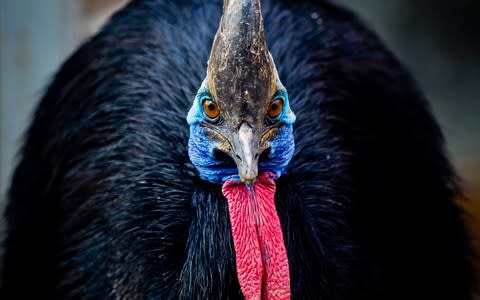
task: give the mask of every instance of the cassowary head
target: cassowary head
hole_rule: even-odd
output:
[[[259,172],[266,171],[281,175],[293,155],[294,147],[292,128],[295,117],[289,106],[287,91],[280,81],[273,59],[267,47],[264,33],[263,20],[259,1],[225,1],[223,15],[214,40],[208,64],[207,75],[196,96],[187,118],[191,133],[189,144],[189,154],[193,163],[199,171],[202,179],[215,183],[222,183],[229,179],[234,179],[246,183],[254,183]]]

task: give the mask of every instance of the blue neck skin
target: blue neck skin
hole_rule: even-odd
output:
[[[204,113],[202,106],[202,102],[205,97],[209,95],[207,86],[205,81],[204,81],[196,96],[193,104],[187,116],[187,122],[190,127],[190,136],[188,146],[188,151],[190,159],[199,172],[199,176],[204,180],[217,184],[221,184],[228,180],[239,180],[238,171],[236,166],[233,160],[218,160],[213,155],[216,144],[208,138],[200,124],[207,118]],[[293,155],[294,151],[293,123],[295,122],[295,116],[289,106],[288,95],[284,87],[280,83],[276,97],[282,97],[284,101],[283,110],[279,117],[279,121],[283,124],[275,138],[270,143],[271,148],[267,158],[260,161],[258,166],[259,172],[269,171],[274,173],[279,177],[284,173]]]

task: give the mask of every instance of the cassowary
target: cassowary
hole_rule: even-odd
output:
[[[28,131],[9,193],[2,291],[2,299],[346,299],[471,299],[470,245],[455,198],[459,192],[454,172],[444,153],[444,139],[421,92],[410,75],[380,40],[349,12],[326,1],[276,0],[255,1],[239,0],[223,1],[206,1],[135,0],[114,16],[104,28],[75,52],[59,70],[42,99]]]

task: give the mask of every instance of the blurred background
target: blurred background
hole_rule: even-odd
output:
[[[469,201],[461,203],[470,214],[468,224],[475,236],[480,237],[480,156],[480,19],[480,1],[476,0],[337,0],[337,2],[353,9],[366,23],[371,26],[413,73],[432,104],[434,112],[446,136],[449,154],[457,170],[463,179],[463,185]],[[55,71],[66,57],[87,38],[96,32],[114,11],[122,7],[127,1],[121,0],[0,0],[0,212],[5,206],[5,194],[15,161],[15,154],[21,143],[21,137],[30,120],[33,109]],[[4,229],[3,218],[0,216],[1,233]]]

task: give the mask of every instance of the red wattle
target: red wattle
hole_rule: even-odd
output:
[[[239,283],[246,300],[285,300],[290,299],[290,283],[288,259],[280,223],[274,201],[276,187],[274,173],[266,172],[259,175],[255,183],[248,186],[240,182],[230,180],[224,183],[222,191],[228,202],[229,213],[236,258],[236,264]]]

